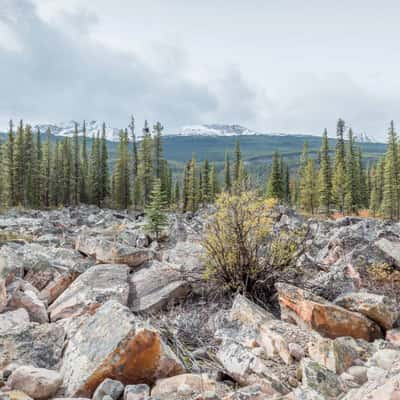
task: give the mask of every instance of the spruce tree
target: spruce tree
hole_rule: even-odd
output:
[[[188,203],[187,207],[188,211],[194,212],[198,209],[199,195],[199,187],[197,177],[197,167],[196,158],[194,154],[193,155],[190,164],[189,174],[188,179]]]
[[[388,144],[385,158],[384,177],[383,197],[382,206],[384,216],[393,220],[399,218],[399,169],[398,146],[398,142],[397,133],[395,132],[393,120],[391,122],[388,134]]]
[[[76,121],[74,124],[73,142],[72,145],[72,178],[71,176],[72,193],[71,197],[73,205],[78,205],[80,200],[80,183],[81,185],[80,176],[80,160],[78,130],[78,125]]]
[[[301,184],[300,197],[300,204],[303,209],[308,212],[314,214],[317,209],[318,202],[317,199],[317,177],[314,164],[314,160],[310,158],[307,162],[303,175]]]
[[[210,202],[214,203],[219,192],[218,176],[215,164],[213,162],[211,165],[210,171],[210,175],[209,179],[210,183]]]
[[[224,173],[224,190],[228,192],[231,190],[231,176],[230,165],[229,152],[226,152],[225,154]]]
[[[148,206],[145,209],[145,216],[146,222],[145,229],[149,232],[155,234],[156,241],[158,240],[163,229],[168,223],[168,219],[165,213],[166,205],[165,194],[162,190],[161,183],[160,179],[155,178]]]
[[[3,184],[2,203],[7,206],[13,206],[16,204],[15,191],[15,184],[14,175],[15,169],[14,165],[15,159],[15,140],[13,128],[13,122],[14,121],[10,120],[9,125],[8,137],[6,142],[3,146],[2,166],[2,170],[1,172]]]
[[[344,136],[345,124],[343,120],[339,119],[337,125],[337,139],[335,151],[335,161],[333,173],[332,184],[332,189],[334,201],[340,212],[343,212],[345,207],[345,200],[346,188],[345,184],[346,178],[346,170],[345,149]]]
[[[120,140],[118,150],[118,158],[115,165],[114,176],[115,181],[114,186],[114,203],[118,208],[127,209],[130,204],[130,163],[129,159],[128,138],[128,134],[127,130],[121,130],[120,135]]]
[[[319,205],[321,209],[325,215],[329,215],[330,213],[332,197],[332,190],[331,163],[329,153],[329,143],[327,134],[327,130],[325,129],[323,134],[322,143],[320,151],[320,167],[318,175],[318,183]]]
[[[211,197],[210,172],[209,163],[207,159],[206,159],[203,164],[202,173],[202,180],[201,191],[202,203],[206,205],[210,203]]]
[[[278,152],[275,152],[273,155],[271,169],[268,182],[267,189],[267,198],[274,198],[278,200],[283,200],[283,180],[281,166],[281,161],[280,163],[281,158]]]
[[[154,165],[153,168],[154,176],[159,179],[161,179],[162,173],[163,154],[162,143],[162,132],[164,128],[163,127],[160,122],[158,122],[154,125],[153,130],[154,133],[153,138],[153,153],[154,151],[153,160]]]
[[[99,175],[100,180],[99,185],[99,191],[100,201],[102,204],[109,194],[110,190],[109,185],[109,181],[108,158],[108,153],[106,137],[106,126],[103,122],[102,128],[102,132],[100,142],[100,157],[99,164],[100,168]]]
[[[24,127],[22,119],[18,127],[15,141],[14,164],[14,175],[13,173],[15,192],[15,199],[14,204],[19,205],[24,205],[25,195],[25,166],[26,168],[25,159],[25,142]]]
[[[41,173],[41,185],[42,203],[44,207],[49,207],[50,205],[51,194],[50,193],[51,171],[51,153],[50,132],[49,128],[46,133],[46,140],[43,146],[41,165],[40,167]]]
[[[152,187],[153,177],[153,140],[150,133],[147,121],[145,121],[145,125],[143,129],[143,136],[140,145],[138,157],[139,158],[138,171],[138,178],[140,185],[141,197],[140,202],[142,205],[146,205],[150,199],[150,195]]]
[[[81,158],[80,167],[80,201],[84,203],[89,203],[89,193],[88,189],[89,181],[89,164],[87,148],[87,140],[86,123],[87,122],[83,121],[82,130],[82,138],[81,151],[80,160]]]
[[[241,160],[241,153],[240,144],[239,140],[236,140],[235,144],[234,155],[233,178],[235,184],[238,181],[239,177],[240,168]]]
[[[358,198],[357,187],[357,168],[356,153],[354,145],[354,138],[353,134],[352,129],[349,129],[348,136],[348,140],[345,159],[346,160],[345,177],[345,208],[346,212],[351,213],[355,212]]]

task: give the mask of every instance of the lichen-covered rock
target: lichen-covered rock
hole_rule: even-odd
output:
[[[358,351],[358,346],[355,340],[350,337],[340,337],[333,340],[326,338],[320,337],[308,344],[308,350],[310,358],[335,373],[340,374],[349,368],[356,360],[360,358],[360,355]]]
[[[37,289],[28,282],[21,279],[16,279],[9,287],[9,296],[10,298],[7,305],[9,309],[13,310],[17,309],[22,308],[26,309],[29,315],[31,321],[41,323],[45,323],[49,321],[49,319],[46,308],[45,304],[39,298],[39,293]]]
[[[325,399],[336,399],[345,391],[345,387],[343,383],[337,375],[320,364],[307,358],[303,358],[301,362],[302,372],[302,382],[304,387],[309,388],[317,392]]]
[[[5,279],[1,279],[0,277],[0,312],[1,312],[6,308],[7,302],[7,294],[6,290]]]
[[[129,305],[132,311],[137,312],[154,312],[159,310],[166,305],[174,302],[185,297],[190,289],[188,282],[184,280],[176,265],[174,265],[153,260],[150,266],[143,268],[129,276],[129,283],[131,292],[129,300]]]
[[[69,341],[66,347],[61,370],[64,378],[63,384],[67,396],[91,396],[100,383],[107,378],[115,379],[125,384],[142,383],[154,383],[155,379],[176,375],[184,371],[182,365],[167,346],[163,343],[157,331],[145,325],[126,307],[115,301],[108,301],[91,316],[84,320],[77,332]]]
[[[393,328],[395,329],[388,330],[386,333],[385,339],[395,346],[397,347],[400,346],[400,329],[398,328]]]
[[[127,305],[129,293],[128,275],[130,270],[128,266],[117,264],[105,264],[92,267],[77,278],[49,308],[51,321],[56,321],[63,318],[75,317],[88,312],[92,312],[102,304],[109,300],[115,300],[124,305]]]
[[[319,335],[295,325],[279,320],[271,320],[264,323],[259,326],[259,335],[257,341],[265,350],[268,357],[272,358],[277,355],[287,364],[291,364],[295,358],[292,355],[290,347],[291,344],[297,344],[306,349],[309,342],[315,341]]]
[[[25,393],[21,391],[17,390],[6,391],[2,396],[4,397],[1,400],[5,399],[3,400],[33,400],[32,398]],[[1,391],[0,394],[1,396]]]
[[[41,291],[39,296],[41,300],[45,302],[49,305],[53,303],[71,284],[80,274],[76,271],[67,271],[54,277],[54,279],[47,284]]]
[[[371,341],[382,337],[382,332],[378,325],[361,314],[349,311],[333,304],[307,290],[301,289],[292,285],[280,283],[276,285],[279,295],[279,300],[283,319],[314,330],[327,337],[334,338],[342,336],[349,336],[366,340]]]
[[[210,379],[207,374],[183,374],[167,378],[158,380],[152,390],[150,394],[154,397],[161,397],[164,395],[177,394],[179,390],[182,385],[187,385],[191,393],[199,394],[208,391],[215,391],[216,387],[216,382]]]
[[[257,305],[239,293],[235,298],[230,313],[230,319],[238,321],[246,325],[256,328],[261,324],[266,322],[270,320],[274,320],[276,319],[271,313]]]
[[[223,398],[223,400],[265,400],[265,393],[263,393],[261,386],[257,384],[253,384],[255,385],[250,385],[239,389],[237,390],[233,393],[231,393]]]
[[[102,399],[106,396],[110,396],[112,400],[118,400],[124,391],[124,385],[120,382],[119,381],[107,378],[98,386],[93,395],[92,400],[104,400]]]
[[[375,242],[375,244],[388,258],[394,260],[400,267],[400,244],[397,242],[389,240],[383,237],[381,238]]]
[[[20,365],[31,365],[39,368],[56,369],[60,361],[64,343],[65,334],[63,327],[53,324],[44,324],[30,323],[25,325],[21,325],[4,332],[0,332],[0,371],[12,363],[16,363]]]
[[[381,349],[374,354],[371,360],[374,363],[380,368],[384,370],[390,370],[395,362],[400,361],[400,352],[399,350],[387,349]]]
[[[223,366],[227,374],[233,378],[237,382],[242,385],[260,384],[262,390],[265,395],[285,394],[289,392],[289,390],[274,374],[263,362],[260,358],[240,344],[231,340],[224,340],[219,349],[216,356],[219,361]]]
[[[77,238],[75,246],[76,250],[88,256],[95,258],[97,262],[109,264],[125,264],[131,267],[137,267],[145,262],[154,258],[155,256],[154,252],[150,249],[146,248],[139,248],[128,246],[124,244],[116,242],[110,239],[100,236],[90,236],[84,231]]]
[[[337,298],[334,302],[335,304],[352,311],[360,313],[379,324],[383,328],[386,330],[391,329],[399,316],[399,312],[395,302],[387,297],[387,296],[364,292],[354,292],[345,294]]]
[[[61,376],[58,372],[41,368],[37,368],[29,366],[21,366],[13,372],[7,383],[8,386],[12,389],[22,391],[35,399],[47,399],[51,397],[56,393],[62,382]]]
[[[11,311],[0,314],[0,334],[8,331],[14,328],[28,324],[30,321],[28,312],[24,308],[20,308],[14,311]]]
[[[146,384],[139,384],[137,385],[128,385],[126,386],[124,391],[123,400],[147,400],[150,396],[150,387]]]

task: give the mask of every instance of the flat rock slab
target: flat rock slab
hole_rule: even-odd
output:
[[[30,321],[28,312],[23,308],[21,308],[14,311],[11,311],[0,314],[0,334],[8,331],[14,328],[21,327],[21,326],[29,324]]]
[[[159,310],[166,305],[176,301],[185,297],[190,289],[189,284],[183,279],[177,267],[173,265],[153,260],[150,266],[143,268],[129,276],[130,293],[129,304],[132,311],[137,312],[154,312]]]
[[[16,363],[20,365],[31,365],[39,368],[56,369],[60,361],[64,343],[65,333],[63,327],[53,324],[44,324],[30,323],[25,325],[21,325],[6,332],[0,332],[0,371],[12,363]]]
[[[132,267],[137,267],[145,262],[154,258],[155,254],[153,250],[144,248],[144,249],[124,245],[100,236],[89,236],[84,232],[78,236],[75,246],[76,250],[88,256],[94,257],[97,262],[115,264],[126,264]]]
[[[278,291],[282,317],[281,318],[316,331],[322,335],[331,338],[346,336],[372,341],[382,337],[382,332],[379,326],[374,322],[362,315],[345,309],[330,302],[310,292],[288,284],[278,283],[276,286]]]
[[[91,397],[95,390],[104,379],[108,378],[117,380],[125,384],[146,383],[153,384],[156,379],[176,375],[183,372],[183,366],[176,357],[162,341],[158,332],[140,321],[128,308],[115,301],[108,301],[93,315],[86,319],[75,334],[69,341],[65,350],[61,371],[64,378],[63,384],[66,396],[73,397]]]
[[[128,275],[130,270],[128,266],[119,264],[106,264],[95,266],[90,268],[76,279],[73,282],[52,304],[48,309],[51,321],[56,321],[60,319],[74,317],[90,312],[94,312],[94,310],[109,300],[115,300],[124,305],[128,303],[129,290],[128,279]]]

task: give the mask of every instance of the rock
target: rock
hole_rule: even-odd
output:
[[[62,377],[58,372],[45,369],[28,366],[22,366],[15,370],[12,374],[7,383],[12,389],[22,391],[35,399],[48,399],[54,395],[62,383]]]
[[[67,396],[90,396],[101,382],[107,378],[115,379],[125,384],[144,383],[153,383],[156,379],[176,375],[184,371],[182,365],[173,353],[162,341],[158,332],[143,323],[124,306],[113,300],[107,302],[97,310],[95,314],[85,319],[82,324],[66,346],[61,370],[64,378],[63,384]]]
[[[279,400],[326,400],[326,398],[321,396],[319,393],[310,388],[306,388],[300,387],[301,388],[296,388],[293,392],[281,399]]]
[[[147,261],[153,259],[155,255],[153,251],[149,249],[142,249],[124,245],[100,236],[94,237],[88,236],[86,232],[82,232],[77,238],[75,246],[76,250],[88,256],[94,257],[97,262],[107,264],[125,264],[131,267],[137,267]]]
[[[51,321],[56,321],[63,318],[75,317],[88,312],[91,313],[101,305],[110,300],[114,300],[124,305],[128,304],[129,288],[128,281],[129,267],[125,265],[111,264],[105,264],[92,267],[77,278],[49,308]]]
[[[155,385],[150,394],[154,397],[177,393],[186,394],[196,393],[197,394],[202,393],[206,391],[215,391],[216,386],[216,382],[210,379],[207,374],[184,374],[158,380]]]
[[[357,350],[357,344],[353,338],[349,337],[341,337],[333,340],[321,337],[309,343],[308,347],[309,355],[312,360],[317,362],[336,374],[340,374],[348,369],[360,356]]]
[[[292,353],[289,347],[292,344],[297,344],[305,348],[307,348],[308,343],[315,340],[315,335],[308,330],[302,329],[301,327],[279,320],[271,320],[264,323],[259,326],[259,335],[257,341],[264,349],[268,357],[272,358],[277,355],[287,364],[291,364],[293,361]]]
[[[378,351],[373,355],[372,359],[376,364],[379,368],[381,368],[385,370],[389,370],[396,361],[400,360],[400,351],[396,350],[388,349],[383,349]]]
[[[276,285],[278,292],[282,315],[283,319],[296,323],[301,326],[315,330],[324,336],[332,338],[343,336],[349,336],[366,340],[371,341],[382,337],[382,332],[377,324],[362,315],[347,310],[341,307],[337,306],[310,292],[288,284],[279,283]]]
[[[232,393],[227,396],[222,399],[224,400],[264,400],[265,398],[265,393],[263,393],[260,385],[256,384],[252,385],[241,388],[233,393]]]
[[[49,322],[49,318],[47,312],[45,304],[39,298],[39,293],[36,288],[29,283],[21,279],[19,279],[12,283],[11,292],[11,297],[8,302],[8,308],[14,310],[20,308],[26,309],[29,315],[31,321],[40,323],[44,323]]]
[[[379,367],[371,366],[373,367],[369,367],[367,371],[367,380],[376,382],[381,380],[387,376],[385,375],[387,375],[385,370]]]
[[[400,346],[400,330],[399,328],[395,328],[395,329],[388,330],[386,333],[386,335],[385,339],[395,346]]]
[[[123,400],[147,400],[150,396],[150,388],[148,385],[144,384],[139,384],[137,385],[129,385],[125,387],[124,395],[123,396]]]
[[[367,382],[362,386],[358,389],[351,389],[343,399],[344,400],[387,400],[396,400],[400,398],[400,373],[388,379],[383,379],[383,381],[375,381]]]
[[[223,366],[229,376],[241,385],[247,385],[258,384],[261,386],[262,390],[265,395],[285,394],[289,392],[288,388],[279,381],[279,380],[263,362],[262,360],[242,345],[236,342],[229,340],[225,340],[220,347],[216,355],[217,359]]]
[[[302,372],[303,386],[311,389],[320,394],[324,399],[337,399],[344,391],[344,384],[336,374],[311,359],[303,358],[301,362]]]
[[[4,394],[5,396],[5,400],[33,400],[32,398],[25,393],[21,391],[17,390],[11,390],[13,391],[8,391]]]
[[[354,377],[355,382],[361,385],[368,381],[367,374],[367,368],[364,366],[351,366],[347,371],[347,373]]]
[[[39,296],[41,300],[45,302],[50,305],[64,292],[79,275],[79,273],[75,271],[68,271],[59,275],[58,275],[42,289]]]
[[[298,344],[292,342],[288,344],[288,348],[290,356],[294,359],[298,361],[300,361],[305,355],[304,348]]]
[[[254,328],[267,321],[276,319],[273,315],[266,310],[257,305],[239,293],[235,298],[230,313],[230,319],[238,321],[244,324]]]
[[[389,258],[393,260],[397,263],[398,266],[400,266],[400,245],[398,241],[394,242],[389,240],[385,238],[381,238],[375,242],[375,245]]]
[[[357,292],[353,293],[350,293],[343,295],[336,299],[334,303],[351,311],[360,313],[379,324],[383,328],[386,330],[391,329],[398,318],[399,314],[396,304],[386,296],[364,292]]]
[[[190,289],[189,284],[182,278],[182,274],[177,270],[177,266],[153,260],[150,266],[143,268],[129,276],[130,291],[129,306],[133,312],[154,312],[159,310],[166,305],[174,302],[185,297]]]
[[[0,334],[8,331],[14,328],[28,324],[30,321],[28,312],[23,308],[21,308],[14,311],[11,311],[0,314]]]
[[[65,337],[64,329],[60,326],[52,324],[44,324],[30,323],[25,325],[21,325],[8,331],[0,332],[0,371],[12,363],[17,363],[20,365],[31,365],[35,367],[51,369],[57,368],[60,361]]]
[[[5,307],[6,309],[7,301],[7,295],[6,290],[5,279],[1,279],[0,277],[0,312],[4,311]]]
[[[92,400],[102,400],[105,396],[109,396],[114,400],[118,400],[124,391],[124,385],[120,382],[119,381],[107,378],[98,386],[93,395]]]

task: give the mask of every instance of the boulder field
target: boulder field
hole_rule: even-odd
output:
[[[349,216],[335,221],[304,219],[288,209],[279,206],[274,213],[273,231],[306,232],[304,252],[296,260],[295,273],[275,283],[276,293],[269,304],[258,305],[241,294],[226,298],[217,297],[211,284],[205,280],[201,240],[209,209],[193,214],[169,214],[169,224],[158,243],[144,231],[144,215],[84,206],[50,211],[9,210],[0,215],[0,400],[92,399],[97,400],[309,400],[337,399],[354,400],[400,399],[400,224]]]

